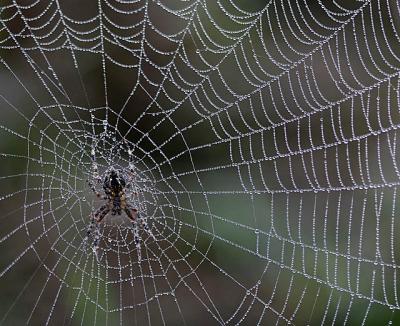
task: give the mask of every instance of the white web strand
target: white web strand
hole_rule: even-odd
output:
[[[0,119],[2,173],[0,250],[3,257],[0,272],[3,291],[2,324],[139,324],[300,324],[393,323],[399,318],[398,277],[399,200],[400,54],[400,5],[394,1],[236,1],[144,1],[100,0],[86,5],[58,0],[10,1],[1,4],[0,47]],[[126,214],[106,217],[85,241],[90,218],[104,203],[102,182],[114,168],[132,185],[124,190],[129,204],[139,212],[135,229]],[[89,249],[97,237],[99,253]],[[93,190],[86,181],[95,180]]]

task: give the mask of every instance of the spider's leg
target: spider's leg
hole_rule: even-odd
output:
[[[109,204],[104,204],[98,209],[94,215],[95,218],[97,223],[100,223],[103,219],[109,212],[111,209]]]
[[[141,225],[148,235],[155,241],[156,241],[156,239],[149,227],[147,222],[144,218],[143,219],[139,213],[138,214],[138,219],[141,224]]]
[[[91,180],[87,180],[87,182],[90,188],[95,194],[98,197],[103,199],[107,199],[107,197],[101,195],[101,194],[95,187],[95,183],[100,184],[102,181],[100,176],[98,175],[97,168],[96,169],[93,173],[92,178]]]
[[[100,198],[101,197],[103,199],[107,199],[107,197],[106,196],[102,196],[100,192],[96,190],[95,186],[94,186],[93,182],[92,182],[88,180],[87,182],[88,182],[90,189],[94,192],[96,196]]]
[[[88,226],[86,231],[86,235],[83,241],[84,243],[84,249],[86,252],[88,240],[90,235],[96,227],[96,223],[93,213],[91,219],[89,226],[88,224]]]
[[[129,189],[134,188],[136,191],[136,187],[134,185],[135,176],[133,170],[134,169],[130,169],[127,174],[127,183],[125,187],[125,188]],[[133,196],[136,196],[137,198],[139,192],[135,191],[131,193],[133,198]]]
[[[134,234],[134,240],[136,245],[138,256],[138,261],[141,261],[141,246],[139,234],[137,223],[135,222],[133,226]]]
[[[89,237],[93,230],[94,228],[94,233],[93,250],[96,254],[96,258],[98,258],[97,254],[100,240],[100,237],[99,224],[109,212],[110,210],[109,205],[106,204],[102,206],[93,214],[92,215],[91,222],[88,227],[84,241],[86,244],[87,242]]]
[[[132,226],[135,244],[137,249],[138,255],[138,259],[140,262],[141,258],[141,246],[138,228],[137,223],[137,218],[138,214],[137,210],[131,207],[132,206],[127,206],[127,208],[125,208],[125,212],[130,220],[132,221]],[[135,214],[136,214],[136,216],[132,215]]]
[[[95,188],[95,183],[100,184],[102,181],[101,177],[99,175],[98,170],[98,166],[96,162],[95,152],[93,148],[90,154],[90,155],[90,157],[92,162],[91,173],[92,171],[91,178],[91,179],[87,181],[91,190],[95,193],[97,197],[101,197],[101,195]]]
[[[100,260],[99,257],[98,253],[100,238],[101,238],[99,229],[99,225],[96,223],[95,231],[94,234],[94,238],[92,250],[96,257],[96,260],[98,261]]]

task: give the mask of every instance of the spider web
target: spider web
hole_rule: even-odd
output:
[[[395,323],[399,316],[398,278],[399,272],[399,135],[400,7],[398,1],[288,1],[190,0],[130,1],[122,0],[74,1],[49,0],[3,1],[1,5],[0,46],[1,189],[0,268],[2,324],[62,325],[201,324],[298,324]],[[84,240],[91,215],[105,202],[95,197],[87,183],[93,176],[95,164],[102,179],[111,167],[132,172],[132,188],[126,190],[128,200],[146,220],[154,237],[139,227],[141,256],[136,245],[128,217],[107,215],[100,227],[100,254],[98,258]]]

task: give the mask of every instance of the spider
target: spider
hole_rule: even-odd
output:
[[[141,246],[138,227],[138,222],[149,235],[154,239],[154,237],[147,223],[140,214],[137,208],[136,208],[128,202],[126,194],[126,188],[130,188],[131,186],[125,179],[121,171],[113,169],[111,169],[106,175],[103,182],[103,187],[104,195],[97,191],[93,182],[88,182],[90,187],[97,197],[106,200],[104,204],[98,208],[95,212],[91,214],[91,221],[87,229],[84,241],[86,244],[90,236],[94,231],[94,237],[92,249],[96,256],[97,260],[99,260],[98,254],[100,238],[101,238],[99,227],[100,224],[110,212],[112,216],[121,215],[123,211],[131,222],[134,239],[138,254],[138,259],[141,260]],[[97,181],[100,184],[102,180],[98,173],[97,165],[93,162],[93,179]],[[133,195],[137,196],[136,191]]]

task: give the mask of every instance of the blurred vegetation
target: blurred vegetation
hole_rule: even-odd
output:
[[[309,85],[307,69],[313,70],[317,88],[332,102],[339,101],[355,83],[351,73],[358,75],[366,86],[368,82],[356,50],[342,54],[353,45],[340,38],[328,42],[351,68],[341,72],[348,85],[333,82],[326,72],[336,64],[323,62],[321,54],[298,42],[285,20],[299,12],[290,12],[288,3],[271,5],[268,18],[255,23],[275,33],[262,35],[266,48],[287,54],[281,64],[302,59],[289,47],[292,43],[308,57],[293,73],[284,74],[267,58],[258,33],[251,29],[247,38],[243,29],[265,5],[265,1],[235,1],[237,6],[251,13],[246,18],[223,1],[224,6],[242,18],[237,22],[221,10],[221,3],[209,0],[198,8],[195,26],[217,43],[235,48],[228,56],[202,41],[193,29],[180,46],[147,30],[147,41],[167,53],[175,53],[177,46],[182,47],[189,62],[200,71],[223,61],[218,70],[205,73],[208,82],[192,101],[183,100],[187,94],[177,85],[164,80],[161,71],[147,61],[141,62],[140,87],[133,89],[138,77],[137,70],[112,64],[111,59],[129,66],[139,63],[133,54],[111,44],[106,44],[107,95],[104,90],[102,53],[64,49],[53,51],[27,50],[32,63],[21,49],[0,49],[3,64],[0,71],[0,135],[2,196],[11,196],[0,201],[3,215],[0,219],[3,241],[0,247],[2,261],[0,270],[10,270],[1,275],[0,313],[6,325],[43,325],[51,312],[51,324],[112,325],[128,320],[136,324],[163,324],[181,324],[182,320],[177,301],[187,324],[217,324],[212,313],[233,324],[244,318],[244,324],[286,323],[279,316],[289,317],[296,312],[294,324],[344,323],[361,325],[366,315],[368,324],[396,323],[400,315],[386,304],[395,305],[399,251],[396,243],[393,258],[391,238],[397,239],[399,231],[393,213],[399,205],[395,188],[334,191],[342,183],[346,187],[353,185],[351,173],[359,180],[363,173],[355,163],[360,154],[371,170],[371,185],[381,180],[378,164],[383,165],[388,182],[398,182],[389,155],[378,157],[376,137],[365,145],[369,150],[343,146],[355,131],[359,134],[367,133],[361,100],[342,102],[338,111],[311,108],[300,95]],[[93,140],[103,144],[97,149],[103,169],[110,164],[127,165],[127,154],[113,145],[133,144],[137,168],[149,179],[155,190],[145,188],[143,196],[150,224],[160,232],[158,244],[146,239],[145,263],[139,263],[133,254],[124,252],[132,236],[108,219],[104,231],[112,240],[103,243],[106,264],[96,262],[94,255],[82,251],[82,241],[90,212],[99,206],[86,182],[90,171],[90,152]],[[154,23],[166,34],[181,30],[185,21],[162,11],[151,1],[149,11]],[[164,55],[147,49],[150,60],[161,67],[173,59],[183,76],[195,84],[204,78],[190,70],[180,56]],[[75,0],[60,3],[63,13],[78,20],[88,19],[99,13],[96,3],[82,5]],[[263,103],[255,95],[251,102],[246,96],[255,91],[242,68],[257,67],[255,58],[270,75],[259,73],[265,83]],[[399,111],[383,103],[379,112],[370,112],[369,128],[380,131],[383,127],[380,118],[390,116],[395,124],[400,120]],[[238,105],[228,113],[200,105],[218,97]],[[397,93],[378,88],[369,90],[369,101],[380,97],[397,104]],[[245,136],[253,125],[254,112],[265,129],[261,138]],[[0,17],[14,34],[24,22],[20,19],[6,21],[10,13],[3,10]],[[320,22],[331,21],[318,2],[308,8]],[[315,193],[310,189],[304,170],[313,171],[313,180],[323,180]],[[49,4],[42,0],[37,7],[24,10],[24,17],[34,17]],[[291,123],[287,102],[294,116],[300,116],[302,106],[308,108],[303,121]],[[315,156],[291,154],[298,141]],[[134,18],[113,13],[120,24],[128,24]],[[354,29],[361,30],[369,18],[354,19]],[[278,83],[283,103],[272,102],[275,88]],[[215,29],[215,22],[231,33],[230,38]],[[374,57],[383,49],[379,44],[367,54]],[[362,4],[341,2],[351,11]],[[148,81],[162,84],[167,96]],[[345,142],[336,145],[339,129]],[[19,45],[29,47],[32,41],[28,38]],[[382,204],[380,215],[375,212],[377,202]],[[343,23],[338,19],[334,29],[339,31]],[[7,29],[0,31],[0,39],[7,37]],[[311,27],[323,36],[322,26]],[[375,35],[368,35],[366,42],[373,43]],[[103,120],[107,120],[108,134],[104,133]],[[225,127],[231,137],[224,135],[220,127]],[[333,144],[324,152],[319,146]],[[370,61],[368,69],[381,63]],[[104,5],[104,14],[114,12]],[[266,111],[274,123],[265,118]],[[381,247],[376,248],[377,236]]]

